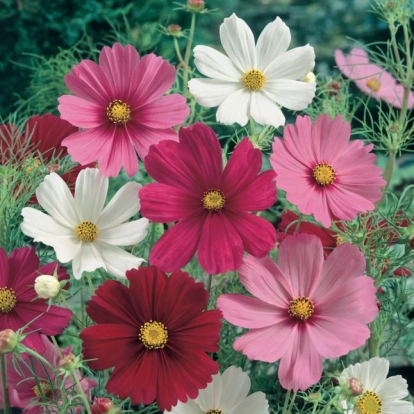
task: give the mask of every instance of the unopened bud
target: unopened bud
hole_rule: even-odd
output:
[[[65,371],[72,371],[78,368],[79,359],[74,354],[70,353],[69,353],[59,360],[58,364],[59,368],[63,369]]]
[[[187,9],[190,11],[195,12],[199,12],[203,10],[205,6],[205,2],[202,0],[187,0]]]
[[[411,249],[414,249],[414,234],[411,234],[408,238],[408,244]]]
[[[47,166],[47,173],[58,172],[60,170],[60,166],[58,164],[54,163],[53,163]]]
[[[179,37],[183,35],[181,26],[177,24],[171,24],[167,26],[166,30],[166,34],[171,36],[175,36]]]
[[[37,294],[41,298],[46,299],[50,299],[55,297],[59,294],[61,287],[60,283],[57,278],[51,275],[40,275],[35,279],[35,283],[34,288]]]
[[[341,89],[341,85],[337,81],[333,81],[327,84],[328,95],[331,96],[336,96]]]
[[[316,81],[316,77],[314,73],[312,72],[308,72],[306,76],[303,78],[302,79],[303,82],[310,83],[315,83]]]
[[[378,300],[376,302],[377,307],[379,311],[382,309],[382,302]]]
[[[109,398],[101,397],[95,397],[92,405],[91,406],[91,410],[92,414],[102,414],[106,413],[111,414],[115,414],[120,413],[120,411],[113,403]]]
[[[363,386],[361,382],[361,381],[354,377],[348,380],[348,384],[349,390],[351,395],[355,396],[359,396],[360,395],[363,393]]]
[[[0,331],[0,356],[9,353],[13,352],[19,342],[18,336],[13,330],[9,329],[5,329],[5,330]]]

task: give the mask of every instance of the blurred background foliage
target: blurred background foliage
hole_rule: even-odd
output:
[[[172,39],[162,33],[162,27],[174,23],[188,30],[191,16],[179,9],[178,2],[184,4],[185,0],[138,0],[134,1],[122,0],[0,0],[0,87],[2,92],[0,96],[0,116],[6,118],[11,112],[24,108],[29,116],[34,113],[52,111],[56,113],[57,102],[56,97],[66,92],[63,77],[82,57],[94,58],[103,45],[110,45],[118,40],[125,44],[130,42],[143,54],[152,51],[176,64]],[[317,60],[316,72],[325,75],[335,74],[333,52],[335,48],[345,48],[354,43],[349,38],[365,44],[387,39],[388,31],[386,23],[379,20],[375,14],[368,12],[371,3],[367,0],[320,0],[316,1],[302,0],[207,0],[206,7],[215,10],[211,15],[199,15],[195,39],[195,44],[205,44],[220,49],[219,26],[225,18],[234,12],[248,23],[257,37],[265,25],[279,16],[287,23],[292,33],[292,47],[310,43],[315,49]],[[186,39],[182,38],[179,43],[184,47]],[[42,96],[35,95],[42,90]]]

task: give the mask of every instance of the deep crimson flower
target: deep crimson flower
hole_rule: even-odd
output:
[[[15,250],[7,257],[6,252],[0,248],[0,330],[8,328],[16,331],[30,322],[29,326],[24,332],[32,332],[24,339],[23,344],[39,352],[44,351],[44,345],[40,338],[39,333],[47,335],[58,335],[68,324],[73,313],[69,310],[55,305],[49,306],[46,299],[35,299],[37,295],[34,287],[35,279],[41,274],[53,274],[58,263],[50,263],[39,268],[39,261],[34,248],[24,247]],[[57,274],[61,279],[69,277],[62,268]]]
[[[115,367],[106,386],[107,391],[123,399],[130,397],[134,404],[140,403],[149,404],[156,400],[161,411],[168,410],[179,401],[185,402],[189,398],[195,398],[198,394],[198,390],[206,387],[218,370],[218,365],[205,352],[216,352],[218,348],[221,312],[217,310],[204,311],[209,296],[202,283],[197,283],[188,274],[177,270],[168,277],[155,266],[147,268],[133,269],[125,273],[130,283],[129,288],[117,281],[108,281],[98,288],[95,295],[88,303],[87,313],[97,325],[88,327],[81,332],[80,336],[83,341],[83,353],[91,368],[100,370]]]
[[[72,69],[71,73],[65,76],[66,85],[76,96],[64,95],[59,98],[59,108],[62,118],[84,129],[64,139],[64,144],[74,160],[84,165],[98,159],[99,169],[104,176],[117,176],[122,165],[130,177],[138,171],[138,161],[136,152],[143,160],[151,145],[167,139],[177,140],[177,133],[171,128],[183,122],[189,113],[185,98],[177,94],[162,95],[173,86],[176,75],[175,67],[165,60],[152,54],[140,57],[136,49],[130,45],[123,46],[116,42],[112,48],[104,47],[99,56],[99,65],[90,60],[83,60]]]
[[[273,205],[276,200],[275,175],[271,170],[259,174],[262,164],[262,153],[253,147],[248,138],[243,139],[236,147],[223,172],[222,163],[222,151],[217,137],[211,128],[201,123],[197,123],[190,127],[180,129],[179,142],[165,141],[151,147],[145,161],[145,166],[149,174],[158,182],[146,185],[139,192],[141,203],[141,214],[154,222],[178,222],[166,232],[154,246],[149,257],[150,262],[168,272],[178,269],[187,264],[198,250],[199,265],[208,273],[215,274],[238,269],[241,263],[244,250],[257,257],[263,257],[273,248],[276,240],[275,228],[266,220],[250,213],[267,209]]]

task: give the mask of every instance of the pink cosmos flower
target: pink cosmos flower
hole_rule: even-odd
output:
[[[9,328],[15,331],[30,323],[28,328],[23,332],[30,333],[22,343],[28,347],[40,352],[44,351],[44,345],[40,338],[39,333],[47,335],[58,335],[69,323],[72,312],[65,308],[53,305],[49,307],[47,299],[36,299],[37,295],[34,287],[35,279],[41,274],[53,274],[58,263],[50,263],[39,268],[39,261],[34,248],[24,247],[15,250],[7,257],[6,252],[0,248],[0,330]],[[61,279],[69,277],[62,268],[58,273]]]
[[[374,203],[382,198],[381,188],[387,183],[381,176],[382,170],[374,164],[376,157],[371,151],[373,144],[366,145],[360,140],[349,141],[350,137],[350,124],[344,121],[340,115],[331,120],[328,114],[318,116],[313,126],[308,116],[298,116],[295,125],[287,125],[284,130],[284,141],[276,137],[273,146],[273,153],[270,158],[270,162],[277,175],[276,181],[279,187],[287,192],[286,197],[288,201],[297,206],[300,212],[307,215],[313,214],[320,223],[329,228],[333,219],[348,220],[354,219],[358,213],[374,210]]]
[[[52,369],[33,357],[29,359],[29,354],[22,354],[25,363],[17,363],[17,369],[13,366],[11,354],[7,356],[7,376],[8,380],[10,404],[14,407],[25,408],[24,412],[28,414],[55,414],[63,412],[61,406],[60,409],[56,406],[56,401],[60,401],[60,387],[63,381],[64,386],[68,391],[68,395],[73,395],[78,394],[70,377],[64,378],[63,374],[59,371],[59,365],[60,357],[56,348],[48,339],[45,335],[39,335],[45,350],[41,355],[56,369]],[[88,378],[82,378],[81,373],[76,369],[76,374],[85,393],[90,396],[91,391],[97,384],[95,381]],[[69,347],[60,350],[63,358],[71,353],[73,347]],[[41,392],[44,394],[45,402],[50,403],[47,410],[42,402]],[[2,407],[3,399],[2,392],[0,389],[0,407]],[[80,408],[75,410],[80,413]]]
[[[197,123],[190,127],[180,129],[179,142],[165,141],[151,147],[144,164],[149,174],[158,182],[146,185],[139,192],[141,203],[141,214],[154,222],[178,222],[160,238],[151,251],[149,261],[168,273],[180,268],[188,263],[197,251],[199,264],[207,273],[216,274],[238,269],[241,264],[244,250],[255,256],[263,257],[274,247],[276,236],[274,227],[266,220],[249,212],[263,210],[272,206],[276,200],[275,175],[271,170],[259,174],[262,164],[261,152],[253,147],[248,138],[243,139],[236,147],[223,172],[221,147],[213,130],[201,123]]]
[[[355,82],[360,90],[378,100],[382,100],[397,108],[401,108],[403,100],[404,92],[403,86],[397,82],[395,78],[383,68],[377,65],[370,63],[368,55],[365,50],[358,48],[353,48],[349,55],[345,56],[341,50],[337,49],[335,52],[335,61],[342,74]],[[412,108],[414,104],[414,93],[412,90],[409,95],[408,108]]]
[[[322,244],[317,236],[304,234],[287,237],[278,250],[279,266],[268,257],[260,259],[249,256],[245,258],[239,272],[241,283],[255,297],[249,297],[238,294],[225,294],[218,297],[217,305],[226,320],[233,324],[250,330],[235,341],[234,349],[243,353],[250,359],[273,363],[280,360],[278,376],[282,386],[287,389],[304,390],[317,382],[322,376],[322,358],[333,358],[341,356],[363,345],[370,335],[370,331],[366,325],[374,320],[378,312],[373,278],[362,276],[365,269],[365,258],[357,247],[350,244],[343,244],[337,247],[324,262]]]
[[[60,97],[58,107],[62,118],[83,130],[67,137],[63,142],[73,159],[83,165],[98,160],[101,173],[106,176],[116,176],[123,165],[127,174],[131,176],[137,172],[138,168],[137,152],[141,159],[145,157],[150,146],[163,140],[177,140],[177,135],[172,126],[182,123],[189,113],[185,98],[177,94],[162,96],[173,85],[176,74],[174,67],[160,57],[150,54],[140,58],[135,48],[130,45],[122,46],[117,42],[112,48],[104,46],[99,57],[99,65],[90,60],[83,60],[73,68],[70,74],[65,76],[66,86],[77,96],[65,95]]]

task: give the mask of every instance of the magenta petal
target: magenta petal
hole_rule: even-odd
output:
[[[226,215],[221,213],[209,213],[206,218],[203,227],[198,250],[198,258],[200,265],[207,273],[215,275],[229,270],[234,271],[240,267],[243,255],[243,243],[238,233],[235,229]]]
[[[39,268],[39,261],[34,248],[22,247],[12,251],[9,258],[5,258],[6,264],[8,260],[8,283],[7,280],[7,273],[6,278],[5,285],[14,289],[18,295],[22,289],[25,289],[28,283],[33,284],[35,277],[33,277],[33,273]]]
[[[8,258],[6,252],[2,249],[0,247],[0,286],[5,287],[3,286],[7,286],[8,282],[9,272],[9,263]]]
[[[150,263],[159,267],[166,272],[171,272],[184,266],[189,262],[196,252],[199,241],[204,220],[204,212],[203,214],[184,219],[180,221],[167,231],[158,241],[154,246],[151,251],[149,258]]]
[[[200,199],[180,188],[170,186],[158,183],[152,183],[146,185],[139,190],[139,196],[141,203],[141,214],[145,217],[154,222],[161,223],[167,223],[174,222],[187,217],[204,212]]]
[[[226,211],[226,216],[234,227],[242,241],[244,250],[256,257],[262,257],[266,255],[274,248],[276,241],[276,231],[272,224],[265,219],[256,215],[242,211],[238,212]]]

